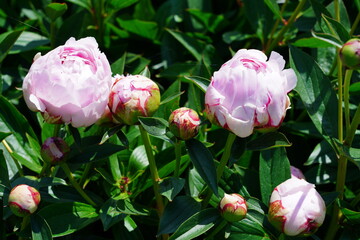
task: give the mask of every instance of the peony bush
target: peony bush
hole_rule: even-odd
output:
[[[360,196],[359,185],[360,134],[359,77],[359,1],[268,1],[248,0],[234,1],[172,0],[154,1],[147,0],[117,1],[93,1],[10,1],[0,5],[0,167],[1,239],[116,239],[160,239],[164,240],[217,239],[319,239],[330,240],[359,239]]]

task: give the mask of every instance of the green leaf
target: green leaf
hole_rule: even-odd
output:
[[[160,183],[160,187],[159,191],[161,195],[165,196],[169,201],[172,201],[176,196],[183,188],[185,183],[185,179],[173,177],[171,177],[164,180]]]
[[[205,12],[203,12],[198,9],[188,9],[187,12],[189,12],[193,17],[204,25],[206,29],[213,33],[216,33],[220,31],[229,24],[229,23],[224,16],[225,15]]]
[[[6,141],[9,146],[13,152],[10,154],[14,157],[22,164],[33,171],[39,173],[42,167],[34,151],[31,146],[27,140],[27,134],[37,141],[36,135],[30,125],[26,119],[15,107],[15,106],[2,96],[0,96],[0,132],[10,132],[13,134],[6,137]]]
[[[130,156],[128,168],[129,176],[132,176],[139,172],[144,171],[145,169],[149,164],[146,153],[144,145],[139,145],[141,146],[137,146],[133,151]]]
[[[185,78],[191,81],[197,86],[205,93],[206,93],[208,85],[210,84],[210,81],[207,79],[202,77],[196,76],[186,76]]]
[[[33,214],[30,218],[31,223],[32,239],[35,240],[52,240],[52,233],[50,228],[47,222],[41,216],[37,214]]]
[[[110,198],[105,202],[100,211],[100,218],[102,222],[104,230],[105,231],[106,231],[115,224],[122,220],[126,217],[126,214],[117,210],[117,200],[113,199],[115,198]]]
[[[159,227],[158,236],[162,234],[166,234],[175,232],[182,223],[193,215],[201,210],[201,203],[196,201],[192,198],[188,196],[177,196],[173,201],[168,203],[160,220]]]
[[[47,16],[52,20],[50,21],[54,21],[59,17],[61,16],[66,12],[67,8],[68,8],[66,3],[49,3],[45,8],[45,12]]]
[[[7,132],[0,132],[0,141],[4,140],[7,136],[9,136],[13,133]]]
[[[0,35],[0,63],[2,62],[19,37],[21,35],[22,31],[18,30],[17,31],[13,31],[4,33]]]
[[[339,22],[334,19],[322,14],[322,16],[325,21],[328,25],[331,30],[331,34],[332,34],[338,38],[342,43],[341,45],[350,39],[351,36],[350,35],[347,29]]]
[[[111,8],[117,11],[118,11],[122,9],[126,8],[134,4],[140,0],[111,0],[110,2],[109,0]]]
[[[122,126],[121,125],[117,125],[117,126],[111,128],[106,131],[103,136],[99,144],[100,144],[100,145],[104,143],[109,139],[116,134],[121,131]]]
[[[286,137],[285,135],[279,132],[270,132],[261,135],[255,139],[248,142],[246,146],[247,150],[256,151],[265,150],[273,148],[284,147],[289,147],[292,145]]]
[[[330,34],[326,33],[317,33],[313,31],[311,33],[313,37],[319,40],[329,44],[335,47],[340,48],[342,47],[343,42],[341,40],[334,36]]]
[[[217,181],[216,170],[213,157],[210,151],[199,141],[195,139],[191,139],[191,140],[186,141],[186,147],[191,160],[195,168],[204,180],[212,190],[215,194],[217,197],[218,195],[218,190]]]
[[[351,84],[349,89],[349,93],[352,95],[360,95],[360,82],[354,82],[356,83]]]
[[[148,215],[149,213],[147,210],[137,205],[133,205],[133,203],[131,203],[130,199],[122,199],[118,200],[113,198],[110,198],[102,207],[100,211],[100,218],[103,224],[104,230],[105,231],[106,231],[115,224],[122,220],[128,215]]]
[[[205,209],[195,214],[188,219],[180,225],[180,226],[176,231],[170,238],[169,240],[190,240],[195,238],[206,232],[210,229],[216,224],[220,222],[222,219],[220,215],[218,210],[213,208],[211,209]]]
[[[306,166],[309,166],[313,164],[330,164],[334,163],[335,165],[335,159],[337,159],[336,153],[334,151],[330,144],[326,141],[321,141],[320,143],[316,145],[309,157],[307,161],[303,164]]]
[[[341,211],[347,220],[349,224],[350,223],[356,225],[360,224],[360,212],[358,212],[351,210],[347,208],[341,208]]]
[[[112,70],[113,74],[116,74],[123,75],[124,73],[125,64],[126,60],[126,54],[127,56],[126,51],[122,56],[113,63],[111,65],[111,72]]]
[[[147,65],[139,74],[140,75],[144,76],[150,79],[151,79],[151,73]]]
[[[323,41],[325,40],[321,39],[315,37],[312,37],[308,38],[302,38],[295,41],[292,45],[298,47],[318,48],[323,48],[332,47],[335,45],[332,43],[327,42],[329,41]]]
[[[174,31],[169,29],[164,29],[168,32],[178,41],[192,54],[197,61],[201,61],[202,55],[203,54],[201,54],[204,48],[203,44],[202,44],[194,38],[193,38],[189,36],[184,33],[178,31]]]
[[[272,192],[278,185],[291,177],[290,167],[290,163],[287,157],[286,153],[285,148],[275,148],[277,149],[272,149],[260,152],[259,170],[260,178],[260,187],[262,199],[265,204],[268,204]]]
[[[9,177],[8,169],[4,155],[2,150],[0,150],[0,184],[5,186],[11,189],[11,187]]]
[[[181,91],[183,92],[174,93],[174,94],[169,96],[162,100],[161,99],[160,105],[165,104],[172,101],[176,99],[184,93],[186,91]]]
[[[168,123],[165,119],[153,117],[139,117],[139,121],[146,131],[150,134],[154,136],[161,136],[166,134],[166,131],[169,124]]]
[[[98,220],[99,216],[97,212],[97,209],[88,204],[77,202],[68,202],[66,203],[59,203],[51,204],[41,209],[38,213],[40,216],[44,218],[47,223],[51,226],[51,230],[54,237],[58,237],[68,235],[85,227],[94,222]]]
[[[41,46],[47,45],[50,41],[49,39],[39,34],[33,32],[23,31],[9,52],[9,54],[16,54],[34,49]]]
[[[101,145],[96,144],[88,145],[80,147],[80,149],[75,146],[75,147],[72,146],[73,150],[69,156],[68,161],[67,159],[68,162],[77,163],[84,163],[97,161],[105,159],[116,153],[125,149],[127,149],[123,146],[122,146],[106,142]]]
[[[161,104],[156,112],[155,111],[154,117],[160,117],[166,119],[168,119],[172,111],[178,108],[179,108],[180,96],[178,96],[173,100],[169,102],[166,104]],[[176,80],[169,86],[165,92],[161,94],[162,99],[166,99],[171,97],[180,92],[181,84],[181,82],[179,78],[178,80]]]
[[[265,3],[274,14],[276,18],[281,20],[282,18],[278,4],[276,0],[264,0]]]
[[[270,229],[273,228],[269,226],[265,212],[266,207],[258,200],[254,198],[250,198],[246,200],[248,209],[247,213],[246,218],[238,222],[231,223],[231,230],[230,235],[228,239],[234,240],[239,239],[253,240],[251,239],[259,240],[269,240],[271,239],[268,233],[271,232]]]
[[[320,133],[329,141],[330,141],[329,137],[337,137],[337,108],[328,106],[337,106],[337,98],[335,93],[332,88],[330,81],[323,73],[317,63],[308,55],[294,47],[290,46],[290,64],[297,76],[298,80],[297,85],[295,89],[299,94],[304,105],[312,121]]]
[[[116,19],[119,25],[126,30],[132,33],[151,40],[156,40],[158,34],[159,28],[156,22],[144,21],[136,19],[129,19],[131,20],[118,18]]]

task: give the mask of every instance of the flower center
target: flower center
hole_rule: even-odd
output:
[[[265,63],[250,59],[244,58],[245,59],[240,59],[240,61],[243,65],[244,67],[255,70],[257,72],[264,72],[266,69],[266,65]]]

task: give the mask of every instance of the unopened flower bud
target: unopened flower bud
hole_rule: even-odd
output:
[[[305,177],[301,170],[293,166],[290,166],[291,176],[292,177],[298,178],[301,179],[305,179]]]
[[[231,194],[226,194],[225,192],[225,194],[221,201],[220,200],[219,208],[223,218],[230,222],[233,222],[242,220],[246,216],[247,210],[246,200],[240,195],[235,193]]]
[[[326,208],[324,201],[320,195],[315,189],[314,185],[309,183],[303,179],[294,178],[290,178],[276,187],[272,193],[270,200],[268,218],[272,225],[280,231],[289,236],[308,236],[314,233],[322,224],[325,218]]]
[[[22,217],[28,216],[36,211],[40,202],[40,193],[34,188],[24,184],[20,184],[22,185],[18,185],[11,190],[8,201],[8,204],[12,212],[16,215]]]
[[[64,161],[65,161],[68,154],[70,150],[70,148],[66,142],[61,138],[57,137],[51,137],[47,139],[46,139],[42,146],[41,147],[41,155],[44,161],[53,165],[55,165]]]
[[[200,123],[200,119],[197,113],[192,109],[184,107],[177,109],[172,112],[169,118],[169,127],[171,132],[178,138],[183,140],[187,140],[192,138],[196,136],[198,132]]]
[[[351,39],[345,43],[340,50],[340,57],[344,65],[351,69],[359,70],[360,68],[360,39]]]
[[[115,82],[111,90],[109,102],[109,107],[115,118],[124,123],[128,125],[133,125],[138,123],[138,117],[151,117],[155,112],[158,108],[160,104],[160,92],[158,87],[156,83],[150,79],[144,76],[140,75],[130,75],[126,76],[120,75],[116,75],[114,78]]]

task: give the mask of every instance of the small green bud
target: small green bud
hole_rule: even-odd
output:
[[[343,64],[350,69],[359,70],[360,68],[360,39],[354,39],[356,38],[352,39],[351,39],[344,44],[340,50],[339,54]]]

